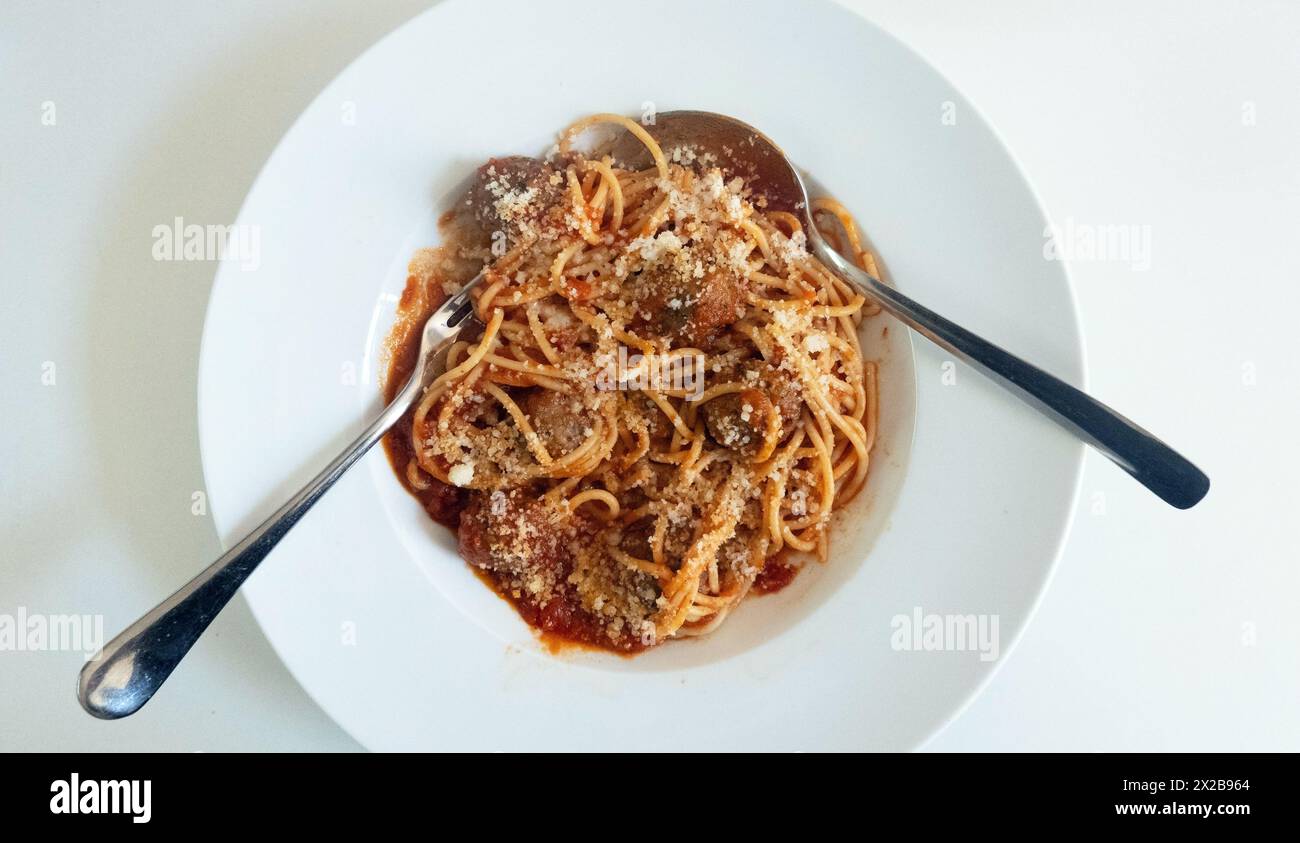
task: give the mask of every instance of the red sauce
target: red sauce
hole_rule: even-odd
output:
[[[792,565],[783,558],[783,554],[779,554],[768,560],[754,581],[751,591],[761,595],[775,593],[783,589],[791,583],[802,568]]]
[[[547,650],[555,654],[573,648],[612,652],[632,656],[648,648],[637,639],[624,638],[615,643],[607,636],[605,631],[581,605],[576,594],[566,590],[542,607],[526,599],[517,599],[500,588],[490,574],[481,573],[484,579],[493,585],[495,592],[512,605],[524,620],[533,628]]]
[[[627,657],[635,655],[646,648],[638,643],[626,649],[615,648],[601,630],[588,620],[584,624],[581,619],[586,615],[573,597],[568,595],[564,612],[554,611],[546,619],[550,626],[544,625],[542,610],[535,603],[515,598],[502,588],[492,573],[471,564],[470,568],[483,584],[512,606],[534,633],[544,648],[554,656],[573,650],[611,652]]]
[[[419,307],[421,299],[420,279],[412,275],[408,279],[399,303],[397,321],[386,342],[390,359],[383,390],[385,401],[391,401],[413,372],[418,354],[421,334],[419,328],[428,316],[445,299],[445,295],[430,296],[424,308]],[[412,487],[407,480],[406,469],[414,454],[411,438],[413,408],[385,435],[383,442],[390,464],[404,486],[423,506],[433,520],[454,530],[458,527],[460,513],[469,501],[465,490],[450,486],[432,478],[429,488],[422,490]]]

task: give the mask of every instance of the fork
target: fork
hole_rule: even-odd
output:
[[[110,641],[81,670],[78,685],[78,700],[88,713],[102,719],[118,719],[135,713],[152,697],[250,575],[298,521],[415,404],[442,365],[452,341],[469,325],[477,323],[469,293],[482,281],[483,271],[430,315],[423,328],[417,366],[401,390],[356,439],[310,481],[262,523],[190,581]]]

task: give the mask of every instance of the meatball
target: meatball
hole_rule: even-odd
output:
[[[705,423],[710,434],[720,445],[746,455],[757,453],[763,444],[768,428],[778,411],[765,393],[757,389],[746,389],[739,392],[721,396],[709,402],[704,408]]]
[[[652,558],[651,538],[653,534],[655,520],[650,517],[644,517],[636,522],[622,528],[619,544],[620,549],[631,556],[639,559],[648,560]]]
[[[540,575],[553,583],[570,565],[569,543],[565,526],[550,509],[535,499],[518,491],[507,493],[498,491],[488,495],[483,493],[475,494],[461,515],[458,534],[461,555],[474,566],[509,577],[525,579]]]
[[[621,528],[620,534],[619,549],[631,556],[643,560],[653,560],[652,542],[656,526],[656,518],[648,516]],[[694,533],[694,522],[687,520],[674,523],[670,520],[663,538],[664,544],[662,549],[669,567],[675,570],[679,567],[681,558],[690,548]]]
[[[756,386],[715,398],[704,406],[703,413],[707,429],[714,440],[725,447],[748,456],[759,453],[774,415],[780,424],[779,438],[784,439],[793,429],[802,411],[802,398],[798,383],[792,375],[765,362],[749,362],[734,375],[738,379]]]
[[[569,394],[546,388],[535,388],[521,401],[521,408],[527,416],[532,427],[538,435],[552,457],[558,457],[570,452],[582,444],[588,437],[591,426],[587,419],[586,409],[582,401]]]
[[[664,261],[652,265],[642,272],[637,282],[642,294],[634,331],[672,340],[675,345],[702,348],[711,343],[723,329],[737,321],[745,291],[744,280],[735,272],[715,264],[707,267],[699,278],[692,271],[681,268],[677,262]]]
[[[474,225],[479,229],[485,241],[491,242],[498,231],[504,234],[507,248],[519,240],[527,230],[543,221],[557,204],[563,193],[563,181],[554,177],[558,171],[544,161],[526,156],[511,156],[491,159],[477,170],[467,201]]]

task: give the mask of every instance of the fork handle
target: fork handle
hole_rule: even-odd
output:
[[[250,575],[305,513],[399,420],[423,392],[459,332],[474,321],[471,293],[483,280],[486,271],[481,271],[430,315],[421,331],[420,362],[396,396],[354,441],[279,509],[198,575],[108,643],[82,668],[78,683],[78,698],[84,710],[100,719],[118,719],[137,712],[161,686]]]
[[[945,350],[984,373],[1109,458],[1163,500],[1180,509],[1188,509],[1207,495],[1210,479],[1191,462],[1150,433],[1093,397],[945,318],[891,288],[843,258],[818,237],[812,243],[817,257],[880,303],[881,307]]]
[[[81,670],[78,685],[78,699],[85,711],[101,719],[118,719],[136,712],[151,698],[249,576],[280,541],[325,492],[397,422],[420,390],[411,388],[415,378],[353,442],[278,510],[198,575],[104,646]]]

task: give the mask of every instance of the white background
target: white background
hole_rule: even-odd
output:
[[[927,746],[931,749],[1207,750],[1300,748],[1300,493],[1300,330],[1300,5],[1288,2],[1020,1],[985,3],[857,0],[848,4],[910,44],[946,74],[985,114],[1026,169],[1055,223],[1150,226],[1151,266],[1142,272],[1120,261],[1070,263],[1085,336],[1090,390],[1187,452],[1214,480],[1208,499],[1188,513],[1170,510],[1102,458],[1088,454],[1078,514],[1055,579],[1022,641],[977,700]],[[427,5],[423,0],[246,2],[234,3],[4,3],[0,19],[0,613],[103,613],[110,637],[220,552],[211,522],[191,513],[191,495],[202,487],[195,418],[196,368],[202,320],[215,264],[153,262],[151,229],[174,218],[228,224],[276,141],[316,93],[361,50]],[[0,652],[0,750],[140,749],[193,750],[357,748],[293,683],[237,597],[158,697],[133,719],[102,724],[81,713],[73,696],[78,654]],[[56,125],[41,125],[44,102],[55,103]],[[55,363],[56,385],[41,384],[46,363]]]

